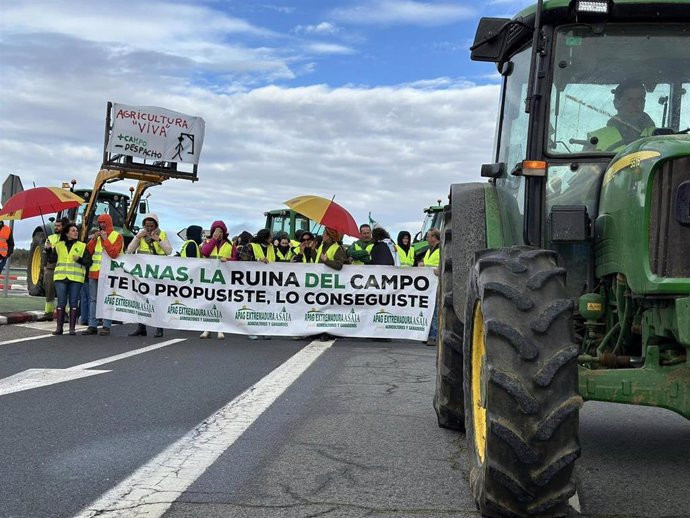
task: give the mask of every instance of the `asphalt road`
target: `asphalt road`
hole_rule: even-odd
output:
[[[478,517],[469,493],[463,435],[437,428],[431,402],[434,384],[434,349],[414,343],[337,340],[333,345],[281,339],[252,341],[233,335],[223,340],[200,340],[197,333],[167,332],[163,339],[125,337],[131,326],[115,326],[112,337],[47,337],[31,340],[25,338],[47,335],[47,324],[37,324],[38,329],[24,326],[0,326],[0,395],[8,378],[30,369],[65,369],[180,338],[185,340],[89,368],[106,372],[0,396],[0,516],[74,516],[93,502],[108,502],[107,494],[138,476],[145,482],[126,493],[133,503],[119,514],[130,517],[142,510],[136,499],[153,498],[167,516],[305,517],[310,516],[435,516]],[[587,403],[581,417],[583,456],[576,468],[580,509],[585,516],[669,517],[690,515],[690,426],[686,420],[665,410]],[[280,390],[278,382],[264,383],[296,358],[315,348],[316,352]],[[186,480],[183,488],[175,494],[168,481]],[[276,401],[261,399],[262,390],[274,391]],[[225,421],[207,418],[229,408]],[[218,453],[210,456],[207,446]]]

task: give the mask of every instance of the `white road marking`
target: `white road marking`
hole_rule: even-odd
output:
[[[32,340],[34,340],[46,338],[53,336],[52,334],[45,334],[47,335],[42,335],[32,336],[14,339],[4,341],[0,342],[0,346],[4,345],[8,345],[22,342]]]
[[[568,502],[570,506],[571,507],[580,515],[581,511],[580,503],[577,491],[576,491],[572,497],[570,498]]]
[[[0,396],[14,393],[73,380],[104,373],[112,371],[107,370],[73,371],[66,369],[29,369],[24,371],[0,380]]]
[[[111,372],[110,370],[86,370],[94,367],[114,362],[126,358],[178,343],[187,340],[184,338],[169,340],[109,357],[63,369],[29,369],[0,380],[0,396],[64,382],[104,373]]]
[[[90,504],[78,514],[77,518],[106,517],[161,517],[177,498],[206,471],[283,392],[325,351],[332,345],[333,341],[323,342],[313,341],[284,363],[208,418],[179,440],[170,446],[115,487]]]

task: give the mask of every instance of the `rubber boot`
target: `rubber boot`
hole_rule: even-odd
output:
[[[163,328],[156,328],[154,335],[155,338],[158,338],[163,336]]]
[[[48,320],[49,321],[53,320],[53,314],[55,310],[54,303],[53,301],[49,302],[46,302],[44,308],[44,320]]]
[[[56,322],[57,320],[56,330],[51,334],[56,335],[62,335],[63,331],[65,316],[65,308],[57,308],[56,313]]]
[[[76,329],[75,331],[76,324],[78,317],[78,313],[75,311],[70,311],[69,322],[69,335],[76,335]]]

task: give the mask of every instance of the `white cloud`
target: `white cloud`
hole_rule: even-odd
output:
[[[0,28],[8,35],[0,40],[1,99],[0,170],[21,175],[25,185],[58,185],[75,177],[81,187],[91,185],[100,165],[105,104],[108,100],[135,105],[153,105],[204,117],[207,123],[198,184],[173,179],[152,190],[151,203],[165,228],[172,233],[192,223],[208,226],[214,219],[224,219],[234,234],[245,229],[255,231],[263,225],[263,211],[281,207],[283,201],[303,193],[334,196],[360,221],[366,221],[368,212],[389,229],[399,230],[414,221],[421,222],[423,208],[446,196],[450,182],[479,181],[479,165],[489,159],[494,127],[498,86],[477,86],[457,78],[431,78],[393,87],[329,87],[321,84],[296,88],[265,86],[267,81],[309,71],[314,66],[308,52],[345,52],[346,46],[300,49],[305,56],[300,62],[284,47],[228,45],[227,30],[261,39],[262,31],[224,16],[178,4],[158,11],[160,4],[142,4],[150,32],[137,39],[138,29],[110,9],[99,22],[89,2],[76,4],[101,30],[88,28],[90,39],[78,34],[69,17],[78,13],[52,7],[50,3],[5,6]],[[176,28],[174,15],[180,11],[199,24],[193,29],[182,27],[176,42],[164,34],[166,27]],[[25,244],[36,219],[18,223],[16,235],[19,245]],[[110,188],[126,192],[128,185],[113,184]],[[112,30],[111,23],[123,25],[122,32]],[[140,5],[120,3],[124,10]]]
[[[330,22],[321,22],[314,25],[297,25],[294,30],[295,33],[300,34],[309,34],[326,35],[330,35],[337,34],[340,30],[337,26]]]
[[[447,25],[470,17],[475,14],[475,10],[455,3],[439,3],[421,2],[413,0],[370,0],[359,3],[353,7],[333,9],[332,14],[333,18],[347,23],[373,25],[413,25],[432,26]]]
[[[307,51],[313,54],[319,55],[320,54],[330,54],[347,55],[357,53],[354,49],[343,45],[331,43],[319,42],[306,43],[304,47]]]

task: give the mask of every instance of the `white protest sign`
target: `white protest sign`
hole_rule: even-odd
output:
[[[436,300],[437,279],[431,268],[403,268],[388,266],[346,266],[339,272],[320,264],[240,262],[221,262],[217,260],[135,255],[121,255],[115,261],[104,255],[98,286],[97,317],[172,329],[227,332],[255,335],[301,336],[328,333],[336,336],[397,338],[417,340],[427,340]]]
[[[113,154],[120,154],[159,161],[191,163],[198,164],[205,133],[205,121],[200,117],[194,117],[162,108],[150,106],[132,106],[114,103],[112,114],[113,125],[108,144],[107,151]]]

